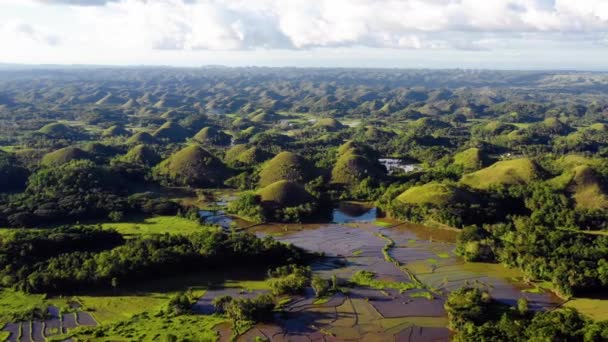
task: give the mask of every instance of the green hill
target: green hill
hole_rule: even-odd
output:
[[[101,99],[94,103],[98,106],[119,105],[123,104],[124,100],[116,96],[111,93],[109,93]]]
[[[81,147],[83,151],[88,153],[93,156],[100,157],[110,157],[115,155],[120,152],[116,147],[100,143],[94,142],[90,142],[85,144]]]
[[[157,144],[158,140],[150,134],[146,132],[140,132],[136,133],[127,140],[127,144],[135,145],[136,144]]]
[[[238,117],[232,121],[232,127],[238,128],[239,129],[243,129],[248,127],[251,126],[251,120],[250,120],[247,118],[242,117]]]
[[[587,128],[588,130],[592,130],[600,132],[608,132],[608,125],[604,123],[594,123]]]
[[[130,99],[119,107],[126,109],[131,109],[136,107],[140,105],[139,104],[136,99]]]
[[[557,169],[564,171],[571,170],[578,166],[586,166],[597,167],[602,164],[602,158],[593,158],[578,154],[569,154],[564,156],[563,156],[554,161],[554,164]]]
[[[175,153],[155,167],[154,174],[159,179],[164,180],[171,184],[180,185],[185,185],[198,187],[213,186],[221,185],[225,179],[229,177],[230,173],[223,163],[207,151],[196,145],[191,145],[180,150]]]
[[[250,147],[244,144],[240,144],[234,146],[227,151],[224,160],[227,164],[236,166],[245,165],[249,166],[261,163],[270,158],[271,154],[259,148],[254,146]]]
[[[252,122],[259,123],[267,123],[279,121],[281,117],[275,113],[271,111],[261,110],[259,110],[253,113],[252,114],[250,119]]]
[[[464,175],[461,179],[461,183],[465,184],[473,188],[482,189],[486,189],[493,185],[505,185],[526,184],[532,181],[540,178],[540,170],[534,162],[527,158],[516,159],[496,162],[492,165],[475,172]]]
[[[331,183],[338,184],[344,186],[356,186],[361,181],[367,177],[371,177],[374,179],[380,179],[384,177],[383,169],[376,163],[364,156],[356,153],[357,149],[350,149],[341,155],[336,162],[332,170],[331,177]]]
[[[469,203],[475,200],[473,195],[466,191],[458,188],[454,186],[435,182],[431,182],[420,186],[415,186],[408,189],[398,196],[397,198],[400,202],[408,204],[424,205],[443,206],[462,202]]]
[[[287,180],[298,183],[302,183],[311,179],[315,173],[314,170],[304,158],[291,152],[284,151],[278,154],[263,165],[259,175],[260,179],[259,182],[260,186],[264,187],[280,180]]]
[[[222,131],[220,131],[213,127],[203,127],[193,138],[193,139],[204,144],[209,144],[221,146],[225,146],[230,145],[232,138],[231,136],[227,134]]]
[[[351,140],[346,142],[338,147],[337,153],[338,157],[348,153],[363,156],[369,159],[378,159],[378,154],[372,148],[365,144],[357,142]]]
[[[116,125],[114,125],[110,127],[103,131],[102,136],[105,137],[111,137],[130,136],[131,132],[125,129],[124,127]]]
[[[567,190],[571,195],[577,208],[582,209],[608,209],[608,195],[599,175],[588,165],[580,165],[566,171],[561,175],[552,179],[548,180],[549,185],[560,190]]]
[[[323,118],[321,119],[320,119],[315,123],[313,127],[319,129],[324,129],[330,131],[336,131],[344,128],[345,127],[342,123],[337,120],[333,118]]]
[[[517,128],[515,125],[504,123],[500,121],[494,120],[493,120],[486,123],[482,126],[483,132],[493,135],[498,135],[510,132],[516,130]]]
[[[126,163],[131,164],[143,166],[150,166],[155,165],[160,162],[160,156],[150,147],[144,144],[140,144],[130,149],[125,155],[120,157],[119,160]]]
[[[44,156],[41,161],[41,164],[45,166],[56,166],[64,164],[74,160],[87,159],[91,158],[90,154],[81,149],[77,147],[65,147],[49,153]]]
[[[480,148],[470,148],[454,155],[454,160],[453,164],[461,166],[466,171],[472,171],[477,170],[485,166],[487,162],[487,157]]]
[[[259,190],[258,194],[260,197],[262,205],[274,207],[293,207],[312,202],[315,200],[313,196],[308,193],[302,186],[296,183],[284,180],[281,180],[268,185],[260,190]]]
[[[70,126],[60,123],[52,123],[46,125],[39,129],[38,133],[39,132],[49,137],[57,139],[75,139],[81,136],[82,133]]]
[[[153,134],[154,137],[158,139],[165,139],[172,142],[180,142],[184,140],[189,137],[189,132],[184,128],[178,124],[172,121],[168,121],[156,130]]]
[[[562,122],[558,118],[552,117],[544,119],[541,123],[537,124],[536,129],[544,133],[554,134],[565,135],[574,131],[574,129],[568,125]]]

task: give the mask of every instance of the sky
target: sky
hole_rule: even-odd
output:
[[[43,64],[148,65],[192,66],[215,65],[240,66],[354,67],[526,69],[608,70],[608,0],[0,0],[0,63]]]

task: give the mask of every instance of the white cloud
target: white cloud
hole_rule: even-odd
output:
[[[143,56],[178,51],[240,51],[273,50],[310,51],[316,49],[361,48],[409,50],[443,50],[484,51],[524,46],[540,50],[548,46],[555,48],[562,44],[596,44],[605,41],[608,30],[608,0],[0,0],[0,27],[5,38],[9,31],[34,44],[53,44],[60,40],[67,50],[85,55]],[[30,23],[19,30],[2,23],[2,9],[18,8],[24,14],[26,6],[32,14],[21,17],[21,23]],[[21,46],[18,39],[1,39],[4,46]],[[61,19],[41,13],[51,13],[51,9],[56,12],[61,9]],[[37,28],[40,21],[56,33]],[[525,43],[534,36],[534,45]]]
[[[20,21],[13,20],[4,23],[0,23],[0,40],[4,45],[4,46],[9,48],[15,45],[19,45],[23,46],[28,45],[42,45],[53,46],[59,44],[59,39],[56,35],[46,32],[45,30]]]
[[[196,1],[170,0],[123,0],[119,2],[93,1],[103,2],[105,6],[90,6],[76,10],[84,20],[104,29],[99,36],[108,35],[114,40],[130,40],[129,44],[160,49],[186,49],[234,50],[258,48],[273,49],[279,48],[302,49],[317,47],[333,47],[356,46],[427,49],[471,47],[476,42],[465,42],[459,33],[457,41],[450,38],[449,32],[466,33],[501,34],[508,40],[526,32],[608,32],[608,1],[602,0],[530,0],[275,0],[200,0]]]

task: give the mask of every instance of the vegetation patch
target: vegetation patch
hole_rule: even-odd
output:
[[[355,273],[350,279],[350,282],[354,285],[359,286],[363,286],[373,288],[379,290],[390,289],[394,289],[403,292],[413,289],[418,288],[417,284],[410,282],[401,282],[389,281],[377,279],[376,274],[370,271],[360,270]]]

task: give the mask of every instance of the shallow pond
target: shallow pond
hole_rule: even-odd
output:
[[[496,264],[465,263],[453,253],[455,239],[457,232],[430,228],[418,225],[385,222],[382,227],[374,222],[371,218],[357,222],[345,220],[340,224],[290,225],[261,225],[247,229],[259,236],[271,235],[278,239],[311,251],[324,253],[326,257],[312,265],[314,273],[326,279],[336,275],[340,283],[346,283],[357,271],[364,270],[374,272],[377,280],[387,283],[400,284],[420,284],[413,288],[400,291],[389,286],[381,289],[362,286],[351,287],[322,301],[317,301],[311,289],[284,306],[284,314],[277,318],[276,324],[258,325],[239,339],[252,340],[257,336],[277,340],[357,340],[384,341],[388,340],[411,341],[449,341],[446,312],[443,307],[448,293],[467,284],[486,286],[495,299],[514,305],[519,297],[527,297],[532,309],[549,309],[562,303],[558,298],[549,293],[530,293],[522,291],[530,287],[522,283],[522,273]],[[214,291],[210,291],[198,302],[202,311],[215,296]],[[398,261],[398,265],[386,260],[382,250],[390,240],[395,245],[387,250],[390,258]],[[217,295],[221,294],[226,290],[217,289]],[[251,293],[244,291],[248,297]]]

